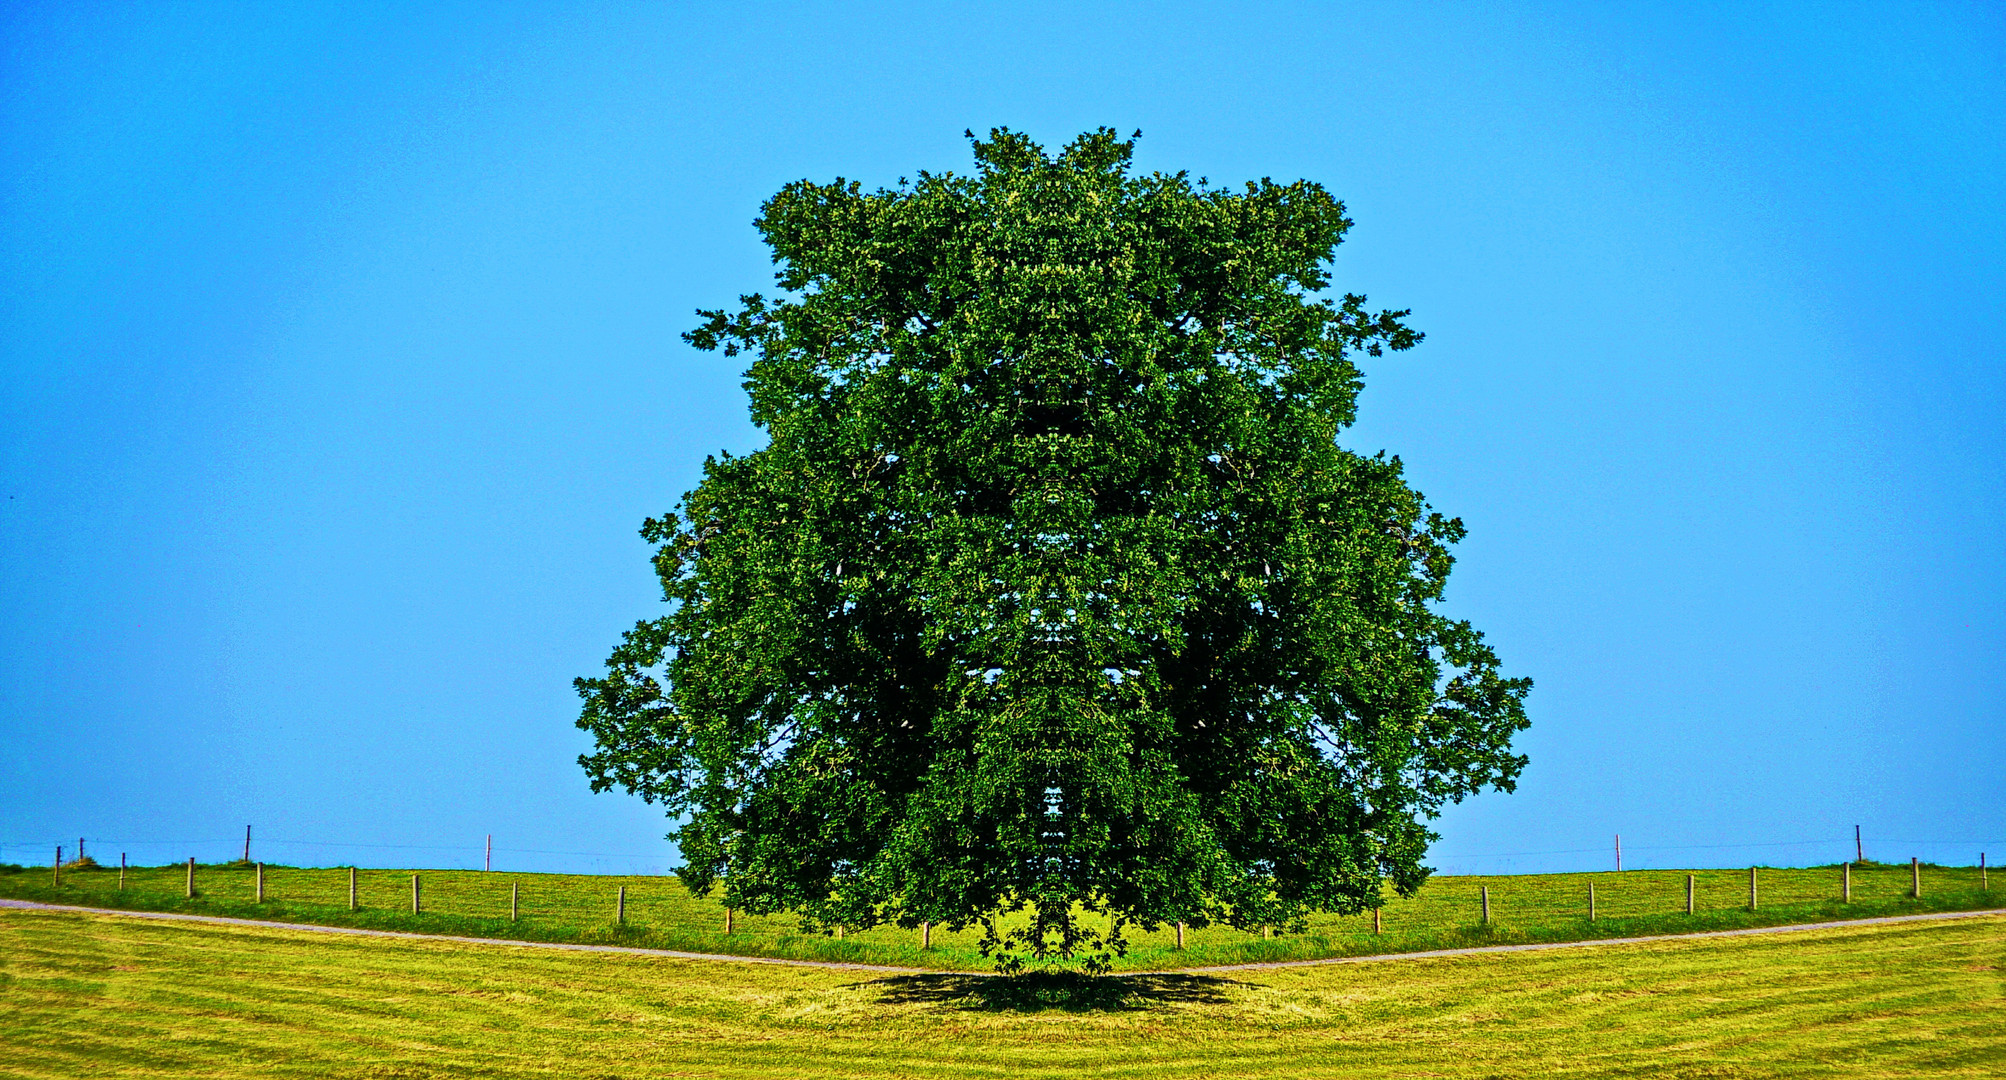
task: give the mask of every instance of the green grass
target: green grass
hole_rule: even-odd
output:
[[[879,928],[838,938],[803,934],[792,917],[736,915],[733,934],[723,934],[723,909],[716,898],[693,898],[675,879],[422,870],[424,912],[410,913],[410,870],[361,870],[358,912],[347,910],[347,870],[267,866],[265,903],[255,903],[255,872],[245,865],[199,866],[197,900],[185,899],[185,867],[134,868],[121,891],[116,868],[65,870],[61,885],[53,885],[48,869],[0,871],[0,895],[51,902],[527,940],[619,944],[753,956],[847,961],[953,970],[987,970],[976,948],[979,931],[934,932],[934,949],[921,951],[916,930]],[[1265,937],[1218,927],[1188,931],[1186,949],[1175,950],[1173,930],[1133,935],[1134,947],[1115,969],[1135,971],[1485,945],[1651,935],[1934,911],[2006,907],[2006,888],[1981,893],[1975,868],[1926,866],[1922,899],[1909,898],[1909,866],[1869,864],[1853,868],[1853,903],[1839,903],[1839,867],[1760,870],[1759,907],[1748,911],[1747,870],[1696,870],[1700,911],[1684,914],[1685,871],[1645,870],[1615,873],[1433,878],[1415,898],[1391,898],[1383,912],[1383,933],[1372,934],[1370,916],[1316,916],[1305,933]],[[614,925],[615,889],[627,888],[627,923]],[[508,920],[510,885],[520,886],[522,918]],[[1492,923],[1480,924],[1480,889],[1492,893]],[[1596,887],[1598,919],[1585,918],[1589,883]]]
[[[0,912],[0,1075],[27,1078],[99,1076],[417,1078],[520,1076],[581,1077],[1371,1077],[1757,1077],[2006,1076],[2006,919],[1992,918],[1568,950],[1234,973],[1026,983],[953,974],[887,977],[851,972],[380,939],[42,912]]]

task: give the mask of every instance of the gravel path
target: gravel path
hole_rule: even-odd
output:
[[[59,912],[371,937],[519,947],[579,952],[628,954],[689,960],[772,965],[909,975],[914,974],[984,975],[988,972],[959,972],[891,966],[739,956],[619,946],[521,941],[265,921],[176,913],[150,912],[51,904],[0,898],[0,909]],[[2006,909],[1922,914],[1679,934],[1552,943],[1507,945],[1319,959],[1208,966],[1145,972],[1125,972],[1121,975],[1172,975],[1274,970],[1289,968],[1551,950],[1655,942],[1722,938],[2006,915]]]

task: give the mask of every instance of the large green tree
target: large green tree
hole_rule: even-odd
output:
[[[620,786],[687,818],[676,832],[688,885],[750,912],[797,911],[812,927],[978,923],[1006,969],[1032,957],[1106,956],[1132,924],[1298,925],[1308,910],[1359,912],[1422,883],[1429,817],[1486,785],[1510,790],[1525,761],[1509,751],[1530,682],[1506,677],[1474,628],[1436,613],[1462,524],[1432,512],[1392,459],[1340,448],[1362,384],[1354,358],[1418,343],[1402,312],[1368,312],[1363,296],[1326,297],[1328,263],[1350,224],[1341,204],[1315,183],[1252,183],[1237,191],[1130,169],[1133,142],[1101,129],[1053,154],[1002,129],[975,143],[973,175],[929,174],[874,192],[849,182],[789,184],[765,204],[756,224],[773,251],[780,294],[701,314],[690,344],[753,357],[745,381],[765,448],[714,458],[675,512],[645,523],[669,611],[628,631],[602,677],[577,680],[596,751],[581,758],[596,791]]]

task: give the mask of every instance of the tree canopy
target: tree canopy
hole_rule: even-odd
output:
[[[735,309],[700,312],[692,346],[752,357],[745,384],[765,448],[714,457],[675,511],[644,524],[669,611],[628,631],[601,676],[576,681],[596,750],[580,759],[596,791],[620,786],[685,817],[676,831],[686,884],[751,912],[797,911],[812,928],[979,924],[1001,964],[1118,951],[1130,925],[1298,926],[1309,910],[1357,912],[1419,887],[1439,808],[1489,786],[1510,791],[1526,760],[1510,751],[1530,681],[1506,676],[1476,629],[1436,612],[1463,529],[1405,484],[1399,459],[1340,448],[1363,382],[1354,358],[1415,345],[1404,311],[1369,311],[1362,295],[1328,296],[1328,266],[1351,221],[1319,184],[1260,181],[1235,190],[1130,167],[1134,142],[1099,129],[1053,153],[1002,128],[974,141],[975,172],[930,174],[870,192],[854,182],[791,183],[765,203],[756,222],[777,263],[778,296],[746,295]]]

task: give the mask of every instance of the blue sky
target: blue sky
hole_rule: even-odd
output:
[[[783,182],[968,169],[963,129],[1010,125],[1053,145],[1095,125],[1144,130],[1138,165],[1225,180],[1314,178],[1347,201],[1357,224],[1336,265],[1337,286],[1413,312],[1424,346],[1370,363],[1353,449],[1398,453],[1431,501],[1470,525],[1449,598],[1535,686],[1521,790],[1479,797],[1444,816],[1433,862],[1444,870],[1604,869],[1620,832],[1628,866],[1822,862],[1848,857],[1857,823],[1873,857],[1967,861],[2006,848],[2006,543],[2006,17],[1987,5],[1791,6],[1205,5],[12,5],[0,12],[0,847],[0,861],[45,861],[57,841],[151,862],[228,856],[252,823],[264,859],[469,867],[493,833],[498,868],[629,871],[674,866],[658,810],[585,788],[570,679],[595,671],[621,630],[659,606],[637,525],[692,485],[705,453],[757,447],[732,362],[681,344],[693,311],[769,285],[770,267],[749,220]]]

